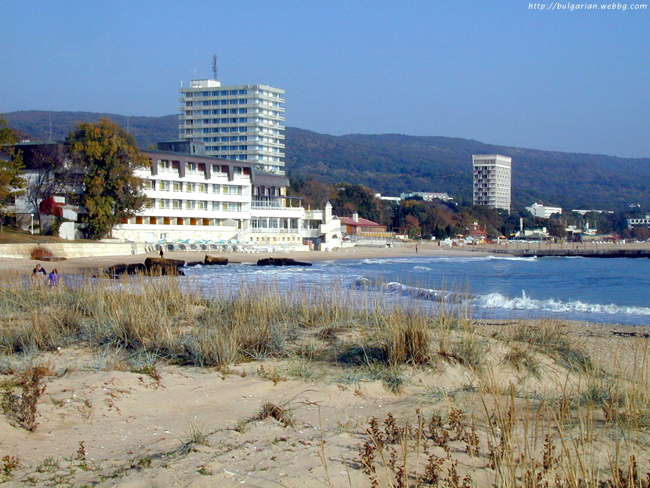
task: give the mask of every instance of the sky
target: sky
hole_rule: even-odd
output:
[[[632,157],[650,157],[650,0],[596,3],[460,0],[119,0],[0,0],[0,113],[24,110],[85,111],[137,116],[160,116],[180,113],[178,88],[193,79],[212,78],[212,54],[218,54],[218,77],[222,85],[263,84],[285,89],[285,125],[332,135],[397,133],[410,135],[459,137],[508,146]]]

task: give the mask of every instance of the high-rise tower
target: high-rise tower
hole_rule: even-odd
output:
[[[265,85],[222,86],[217,79],[191,80],[189,88],[180,88],[181,113],[179,127],[179,137],[183,139],[204,142],[207,155],[224,159],[246,161],[255,164],[258,169],[284,175],[284,107],[283,90]],[[213,69],[216,77],[216,67],[213,63]]]
[[[510,211],[511,201],[511,165],[512,161],[510,157],[499,155],[472,155],[473,169],[473,201],[474,205],[484,205],[494,208],[499,208]]]

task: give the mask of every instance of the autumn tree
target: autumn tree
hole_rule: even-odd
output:
[[[149,164],[147,158],[140,153],[133,137],[111,120],[104,118],[97,123],[81,123],[66,139],[69,153],[74,163],[81,170],[84,189],[83,204],[87,212],[83,218],[87,225],[86,233],[89,238],[98,239],[107,236],[114,226],[129,217],[133,216],[143,208],[147,200],[142,191],[143,181],[135,175],[133,171]]]
[[[318,181],[312,178],[309,178],[301,181],[291,180],[291,194],[303,197],[303,207],[311,206],[315,209],[323,209],[327,203],[335,199],[337,195],[335,188],[332,185]]]
[[[8,125],[5,119],[0,114],[0,147],[4,146],[9,158],[0,158],[0,213],[4,216],[7,212],[9,206],[13,205],[15,197],[23,193],[25,185],[25,181],[22,175],[23,162],[21,152],[16,150],[13,145],[19,140],[14,132]]]

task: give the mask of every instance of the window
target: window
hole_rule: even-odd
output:
[[[174,192],[182,192],[182,183],[180,182],[174,181],[172,187]]]
[[[189,201],[186,201],[186,209],[189,210],[194,210],[195,206],[195,201],[191,200],[187,200]]]
[[[197,210],[199,210],[204,211],[208,209],[208,202],[204,201],[197,201]]]
[[[182,208],[182,201],[180,200],[173,200],[172,204],[172,208],[175,210],[181,210]]]
[[[161,209],[168,209],[169,207],[169,200],[167,199],[161,199],[157,202],[159,203],[158,208]]]
[[[221,194],[221,186],[222,185],[214,184],[212,186],[212,193],[215,194]]]
[[[168,181],[159,181],[159,190],[162,191],[170,191],[170,182]]]
[[[195,192],[195,184],[193,183],[186,183],[185,187],[185,191],[191,193]]]
[[[205,184],[198,184],[197,187],[198,192],[201,193],[207,193],[207,185]]]

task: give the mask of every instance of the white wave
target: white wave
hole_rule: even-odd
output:
[[[552,312],[558,312],[581,313],[635,315],[650,316],[650,308],[646,307],[625,306],[621,306],[613,304],[596,304],[584,303],[580,301],[572,301],[564,302],[556,299],[538,300],[528,297],[524,290],[521,297],[510,298],[497,293],[490,294],[485,296],[477,297],[478,305],[484,308],[537,311]]]
[[[359,277],[354,280],[352,286],[358,289],[369,291],[375,291],[384,292],[392,294],[398,294],[405,297],[427,300],[452,303],[461,302],[472,297],[466,294],[452,292],[405,285],[399,282],[377,283],[370,279],[365,277]]]
[[[521,257],[515,256],[504,255],[504,256],[491,255],[483,258],[488,261],[497,260],[511,261],[532,262],[537,261],[539,258],[536,256]]]

